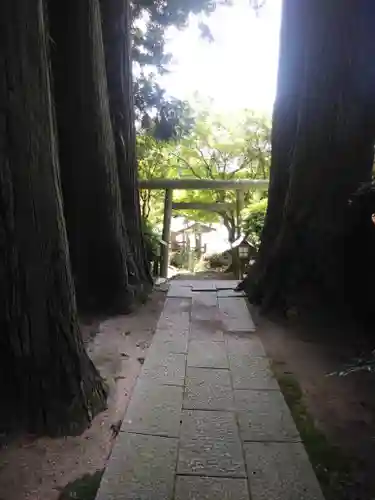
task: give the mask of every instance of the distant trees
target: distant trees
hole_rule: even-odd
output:
[[[138,141],[140,160],[140,174],[143,178],[168,177],[227,180],[234,179],[267,179],[269,175],[270,155],[270,124],[267,118],[248,111],[234,118],[215,115],[211,110],[205,110],[198,113],[195,124],[189,135],[177,141],[159,142],[147,136],[139,136]],[[216,213],[199,210],[188,210],[179,212],[188,218],[206,222],[215,222],[222,221],[228,231],[229,240],[233,242],[236,238],[237,225],[235,204],[237,195],[231,191],[209,190],[195,191],[175,191],[175,201],[190,201],[206,203],[226,203],[233,206],[228,210],[220,210]],[[145,215],[149,214],[151,206],[155,210],[162,207],[162,192],[144,191],[141,195]],[[266,194],[253,189],[244,193],[244,209],[243,213],[244,225],[241,229],[245,229],[247,214],[252,204],[260,201]]]

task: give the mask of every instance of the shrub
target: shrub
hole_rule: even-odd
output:
[[[147,259],[150,264],[156,260],[159,249],[160,248],[161,236],[155,227],[153,227],[149,221],[143,218],[142,223],[142,228],[146,249]]]
[[[170,263],[172,266],[180,269],[186,267],[188,262],[188,257],[186,252],[182,251],[177,251],[171,254]]]
[[[244,229],[248,240],[254,247],[258,249],[260,244],[260,239],[264,224],[267,209],[268,199],[266,198],[256,203],[251,204],[246,210],[246,214],[244,222]]]

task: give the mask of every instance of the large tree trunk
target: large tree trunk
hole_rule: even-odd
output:
[[[110,115],[99,0],[49,0],[53,46],[53,63],[60,156],[65,210],[71,255],[79,305],[104,308],[113,306],[125,308],[131,303],[133,295],[130,283],[135,270],[123,217],[117,167],[116,154]],[[128,214],[130,218],[134,216],[134,210]]]
[[[344,257],[348,199],[361,183],[370,179],[373,158],[374,138],[374,101],[375,73],[371,62],[375,47],[375,34],[373,30],[375,7],[371,0],[328,2],[324,0],[284,0],[279,69],[278,90],[274,113],[273,148],[269,201],[258,266],[255,273],[244,284],[253,299],[261,302],[264,306],[289,305],[304,291],[309,295],[334,299],[345,288]]]
[[[135,283],[140,281],[144,284],[150,284],[152,280],[149,270],[141,228],[141,222],[140,203],[138,185],[138,168],[136,154],[136,142],[132,76],[131,16],[129,0],[101,0],[101,5],[103,20],[103,31],[111,115],[116,147],[118,172],[122,197],[122,206],[131,249],[136,268]]]
[[[0,376],[2,383],[1,411],[0,422],[2,430],[22,428],[32,432],[55,434],[80,432],[105,405],[105,394],[101,379],[85,351],[78,327],[74,287],[71,275],[58,169],[56,136],[54,126],[47,46],[49,36],[45,21],[43,0],[13,0],[0,3],[0,266]]]

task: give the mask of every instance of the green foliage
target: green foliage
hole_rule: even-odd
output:
[[[156,75],[165,73],[172,56],[165,51],[165,34],[168,28],[173,27],[180,29],[186,28],[191,14],[201,14],[202,18],[199,24],[202,39],[212,42],[215,40],[205,19],[220,6],[229,6],[233,5],[233,0],[140,0],[132,3],[132,38],[133,42],[132,55],[135,69],[134,90],[136,115],[143,130],[148,130],[151,115],[150,111],[156,112],[156,119],[154,123],[153,132],[157,132],[156,137],[165,140],[180,136],[181,132],[186,133],[191,118],[186,102],[166,97],[165,92],[157,82]],[[257,13],[261,8],[266,0],[249,0],[250,5]],[[173,109],[173,114],[169,113]]]
[[[211,253],[213,254],[205,255],[203,258],[204,261],[207,262],[207,267],[211,269],[217,269],[225,267],[228,265],[228,258],[223,255],[223,253]]]
[[[248,240],[254,247],[258,249],[260,244],[261,233],[263,229],[267,208],[268,200],[269,199],[265,198],[260,201],[249,205],[244,212],[244,231]]]
[[[142,229],[144,237],[145,245],[146,245],[147,259],[150,264],[155,261],[158,254],[159,248],[160,248],[161,236],[159,232],[155,226],[153,226],[151,222],[143,218],[142,219]]]
[[[188,252],[181,250],[180,250],[173,253],[172,254],[170,260],[170,264],[175,267],[180,269],[183,268],[187,268],[188,266]]]
[[[266,117],[257,115],[248,110],[234,117],[216,115],[206,109],[198,115],[195,126],[190,135],[179,142],[171,153],[176,159],[177,170],[179,178],[218,179],[226,180],[241,179],[267,179],[269,174],[271,150],[270,145],[270,122]],[[202,191],[178,191],[176,201],[215,202],[231,203],[235,207],[236,197],[234,191],[209,190]],[[236,221],[236,213],[234,208],[230,210],[216,213],[201,211],[187,211],[182,213],[185,217],[208,223],[222,221],[227,228],[231,239],[235,239]],[[251,204],[260,202],[266,196],[255,189],[251,189],[244,194],[244,206],[248,208]],[[240,229],[245,230],[245,225]]]
[[[139,174],[141,179],[170,178],[228,179],[267,179],[269,175],[270,159],[270,125],[269,120],[250,111],[246,111],[241,115],[233,117],[215,115],[208,109],[203,109],[199,113],[194,127],[189,136],[177,141],[161,142],[149,135],[140,135],[137,139],[137,150],[139,162]],[[254,246],[258,246],[267,203],[266,194],[251,188],[244,196],[243,224],[241,230],[247,235]],[[237,195],[232,191],[210,190],[175,191],[174,200],[189,202],[194,201],[204,203],[223,202],[235,205]],[[223,221],[234,241],[236,229],[236,214],[234,208],[228,211],[214,212],[191,210],[181,211],[180,214],[188,219],[209,223]],[[155,224],[161,223],[163,211],[163,192],[154,190],[142,190],[140,194],[142,215],[146,219]]]
[[[170,153],[172,146],[168,143],[160,142],[148,135],[139,135],[137,138],[137,150],[139,174],[140,179],[167,178],[175,176],[177,172],[174,159]],[[140,196],[141,212],[143,219],[153,224],[157,224],[162,221],[163,213],[163,202],[164,196],[163,191],[155,190],[140,190]]]
[[[171,56],[165,53],[165,42],[164,37],[166,29],[172,26],[182,29],[187,27],[190,14],[196,14],[203,13],[207,15],[215,11],[216,8],[221,5],[231,5],[231,0],[166,0],[162,1],[146,0],[141,0],[132,4],[133,10],[132,12],[134,21],[133,26],[133,58],[141,65],[153,65],[162,71],[165,64],[169,62]]]
[[[173,26],[179,29],[187,28],[190,14],[197,14],[202,13],[208,15],[221,5],[231,5],[231,0],[167,0],[161,1],[141,0],[132,3],[133,33],[133,46],[132,55],[135,67],[135,73],[134,90],[136,115],[144,130],[148,130],[147,126],[150,119],[150,110],[157,111],[154,130],[158,134],[154,136],[164,140],[168,140],[186,131],[186,125],[190,118],[186,103],[182,101],[165,97],[165,92],[156,81],[155,73],[162,73],[166,71],[166,67],[172,56],[165,52],[165,33],[167,29]],[[208,39],[212,38],[207,25],[201,23],[202,37]]]

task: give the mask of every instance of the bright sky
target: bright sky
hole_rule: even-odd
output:
[[[281,0],[268,0],[257,16],[249,4],[249,0],[234,0],[232,7],[218,7],[216,11],[208,17],[192,15],[189,27],[181,32],[174,28],[168,30],[166,51],[173,54],[173,60],[169,68],[171,72],[161,78],[162,85],[171,96],[192,101],[194,92],[198,91],[200,96],[213,99],[215,108],[219,112],[230,112],[246,108],[267,112],[271,111],[275,95],[278,57],[278,53],[281,7]],[[215,41],[211,43],[201,38],[198,24],[202,20],[209,26]]]

